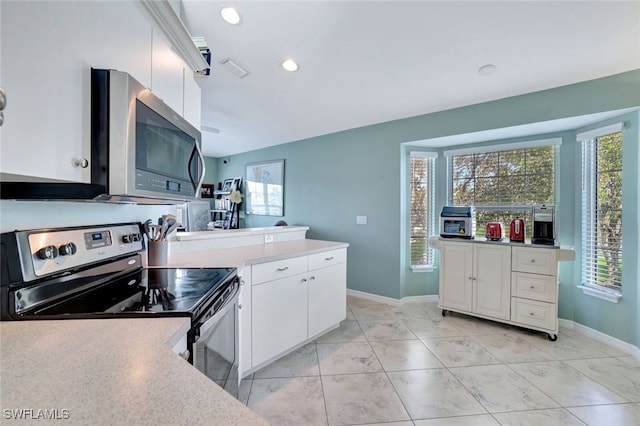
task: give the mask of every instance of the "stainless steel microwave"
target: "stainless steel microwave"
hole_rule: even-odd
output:
[[[91,84],[91,134],[92,150],[91,165],[92,183],[105,186],[106,193],[96,199],[102,201],[109,201],[160,204],[164,203],[171,204],[198,198],[205,171],[204,158],[201,151],[201,133],[148,89],[127,73],[114,70],[92,69]]]

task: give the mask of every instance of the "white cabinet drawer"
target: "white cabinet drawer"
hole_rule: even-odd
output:
[[[549,248],[512,247],[512,271],[535,273],[550,275],[557,275],[557,270],[556,249]]]
[[[313,254],[308,256],[308,269],[313,270],[346,262],[346,249],[340,249],[319,253]]]
[[[512,296],[546,302],[556,303],[557,298],[557,281],[555,276],[525,273],[519,272],[512,272],[511,279],[511,286]]]
[[[301,256],[282,260],[254,265],[252,267],[252,285],[258,284],[307,272],[307,256]]]
[[[511,321],[529,326],[555,331],[557,328],[556,304],[542,302],[517,298],[511,298]]]

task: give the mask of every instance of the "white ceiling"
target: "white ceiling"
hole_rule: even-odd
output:
[[[220,157],[339,131],[517,95],[601,77],[640,68],[640,2],[590,1],[466,1],[284,1],[222,1],[182,0],[182,18],[192,35],[205,37],[212,52],[212,77],[197,80],[202,90],[203,150],[207,156]],[[244,18],[241,26],[232,26],[221,21],[219,9],[234,5]],[[229,57],[250,74],[240,80],[219,64]],[[295,74],[283,71],[279,63],[289,56],[299,61],[300,68]],[[480,75],[477,70],[487,63],[498,67],[492,75]]]

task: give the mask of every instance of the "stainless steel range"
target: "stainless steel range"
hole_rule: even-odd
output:
[[[238,381],[237,369],[238,353],[238,302],[239,282],[235,268],[143,268],[141,253],[146,248],[140,222],[108,225],[18,231],[0,234],[0,320],[22,320],[77,319],[90,318],[131,318],[155,316],[183,316],[191,318],[191,327],[187,336],[187,351],[183,356],[205,374],[237,397]]]

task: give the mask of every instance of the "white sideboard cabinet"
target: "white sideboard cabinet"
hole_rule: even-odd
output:
[[[431,238],[430,245],[440,251],[439,302],[444,317],[447,311],[458,312],[548,333],[549,340],[556,341],[558,332],[558,261],[563,260],[574,260],[575,253],[572,248],[559,248],[555,246],[533,246],[529,244],[450,240]]]

